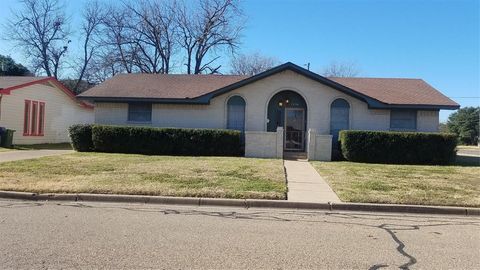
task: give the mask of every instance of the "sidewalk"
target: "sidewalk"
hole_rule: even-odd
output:
[[[0,163],[3,162],[30,159],[38,158],[48,156],[58,155],[72,153],[75,151],[71,150],[19,150],[17,151],[13,151],[1,152],[0,155]]]
[[[288,201],[299,202],[325,203],[332,202],[336,203],[341,202],[339,198],[326,182],[309,163],[308,161],[290,160],[284,160],[284,164],[286,171],[288,190]]]

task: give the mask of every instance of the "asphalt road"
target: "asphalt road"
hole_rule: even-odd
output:
[[[234,268],[267,269],[396,269],[478,269],[480,265],[480,218],[453,216],[416,215],[351,212],[333,213],[316,211],[191,207],[132,204],[51,202],[43,203],[6,200],[0,200],[0,268],[46,269],[51,268],[92,268],[127,269],[155,268],[170,269],[189,268],[230,269]]]

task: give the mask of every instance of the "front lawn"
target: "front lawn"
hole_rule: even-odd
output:
[[[200,157],[154,156],[96,153],[75,153],[66,155],[47,157],[36,159],[3,163],[0,167],[0,190],[40,192],[75,193],[101,193],[204,197],[286,199],[286,186],[282,160],[232,157]]]
[[[0,152],[5,152],[15,150],[13,149],[1,147],[0,148]]]
[[[312,164],[334,190],[342,201],[351,202],[385,203],[404,204],[440,205],[480,207],[480,167],[470,166],[438,166],[373,164],[346,162],[312,162]]]

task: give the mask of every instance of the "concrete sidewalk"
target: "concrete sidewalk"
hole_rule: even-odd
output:
[[[39,158],[41,157],[59,155],[71,153],[75,152],[72,150],[19,150],[17,151],[13,151],[1,152],[0,155],[0,163],[3,162],[22,160],[29,159]]]
[[[331,202],[341,202],[339,198],[326,182],[310,164],[308,161],[290,160],[284,160],[284,164],[286,171],[288,186],[288,201],[302,202],[326,203]]]

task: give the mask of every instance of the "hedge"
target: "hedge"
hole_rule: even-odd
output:
[[[339,138],[341,145],[342,154],[347,160],[357,162],[396,164],[447,164],[451,162],[455,159],[457,138],[454,134],[436,133],[406,132],[365,131],[360,131],[346,130],[340,132]]]
[[[74,150],[81,152],[85,152],[92,151],[94,150],[92,138],[92,125],[77,124],[79,125],[74,125],[70,127],[69,128],[69,134],[71,141],[72,146]]]
[[[93,146],[93,150],[98,152],[121,153],[129,153],[153,155],[182,155],[205,156],[239,156],[243,154],[240,138],[240,131],[216,129],[193,129],[171,128],[138,127],[120,126],[92,125],[90,139]],[[76,149],[84,149],[87,147],[73,147]],[[85,142],[86,146],[90,142]]]

